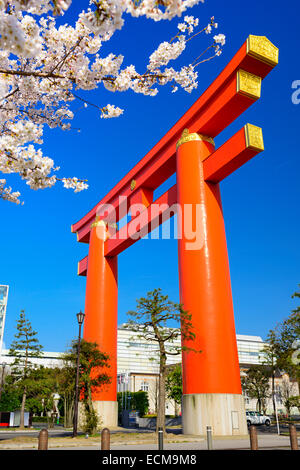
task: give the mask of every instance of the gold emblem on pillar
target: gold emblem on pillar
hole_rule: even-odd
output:
[[[276,66],[279,61],[279,49],[273,44],[269,41],[267,37],[261,36],[250,35],[247,40],[247,54],[253,57],[272,66]]]
[[[258,99],[261,95],[261,84],[262,80],[261,77],[255,75],[244,70],[239,69],[237,73],[237,93],[245,95],[253,99]]]
[[[100,217],[97,215],[94,222],[91,225],[91,230],[94,227],[102,226],[101,225],[106,227],[106,224],[104,220],[100,220]]]
[[[136,180],[133,179],[131,182],[130,187],[131,191],[133,191],[135,189],[136,185]]]
[[[205,141],[210,143],[213,145],[215,145],[214,141],[211,137],[196,133],[189,133],[189,129],[184,129],[181,137],[178,141],[176,145],[176,149],[178,149],[179,146],[187,142],[194,141]]]
[[[249,148],[260,151],[263,151],[264,149],[263,133],[261,128],[254,125],[248,123],[244,126],[245,132],[246,144],[247,148]]]

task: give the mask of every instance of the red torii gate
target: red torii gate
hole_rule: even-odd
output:
[[[183,431],[188,434],[205,434],[207,425],[212,425],[215,435],[247,434],[247,430],[240,378],[226,240],[219,186],[219,182],[264,149],[262,131],[258,126],[247,124],[219,148],[215,150],[214,138],[261,96],[261,80],[278,64],[279,50],[265,37],[250,35],[246,41],[218,77],[194,104],[139,163],[89,212],[78,222],[72,225],[72,232],[77,233],[77,241],[89,244],[89,255],[78,263],[78,275],[87,276],[84,333],[85,340],[97,342],[100,349],[110,355],[112,381],[111,385],[93,394],[93,401],[106,426],[117,426],[117,298],[118,294],[117,273],[117,255],[165,220],[173,215],[176,209],[170,210],[171,206],[181,208],[182,213],[178,220],[178,229],[183,233],[179,241],[179,269],[180,301],[191,314],[196,338],[192,345],[185,344],[201,350],[201,354],[190,352],[182,354],[183,376]],[[186,249],[191,240],[181,228],[189,204],[199,208],[202,239],[201,246],[196,249]],[[125,216],[135,204],[143,204],[144,211],[118,230],[114,225]],[[152,193],[176,171],[177,183],[155,201]],[[192,223],[197,221],[193,212]]]

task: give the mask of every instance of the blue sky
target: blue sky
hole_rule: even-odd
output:
[[[21,309],[25,310],[45,350],[63,351],[77,334],[76,312],[84,308],[85,278],[77,277],[77,262],[87,254],[88,245],[78,243],[70,227],[103,197],[154,145],[196,100],[227,63],[250,34],[265,35],[280,49],[280,64],[263,82],[261,99],[248,110],[215,140],[219,146],[247,122],[263,127],[265,151],[222,182],[221,189],[226,228],[237,333],[266,336],[270,328],[287,317],[297,303],[290,298],[300,282],[299,267],[300,263],[299,246],[300,233],[299,210],[300,187],[299,182],[299,138],[300,106],[292,103],[292,82],[300,79],[299,55],[300,41],[297,29],[293,23],[299,17],[300,7],[296,0],[286,2],[253,0],[249,4],[234,0],[207,0],[187,12],[199,17],[205,27],[213,14],[219,24],[219,31],[227,35],[227,41],[222,57],[201,66],[199,70],[199,88],[190,95],[183,91],[171,94],[170,89],[162,88],[156,97],[146,97],[129,93],[112,94],[101,88],[85,94],[86,98],[99,105],[112,104],[125,108],[125,114],[117,119],[103,120],[96,109],[92,107],[79,111],[72,125],[82,131],[46,130],[43,148],[44,154],[52,157],[61,168],[61,175],[87,178],[90,186],[88,190],[78,194],[58,187],[37,192],[31,190],[16,178],[6,178],[15,190],[21,190],[25,205],[17,206],[0,200],[1,225],[0,230],[1,259],[0,264],[0,283],[10,285],[4,341],[8,348],[13,338],[17,318]],[[126,321],[126,312],[135,307],[137,298],[156,287],[161,287],[174,302],[178,300],[177,240],[141,240],[119,256],[119,323]],[[142,72],[149,55],[161,41],[173,37],[178,20],[156,23],[150,20],[128,18],[125,26],[105,47],[103,54],[111,52],[125,54],[125,64],[135,63]],[[208,37],[203,37],[184,54],[183,59],[187,64],[206,47]],[[64,20],[72,21],[72,8]],[[79,2],[73,1],[75,9]]]

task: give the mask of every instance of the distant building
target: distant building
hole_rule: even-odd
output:
[[[36,357],[30,358],[30,362],[37,365],[52,368],[59,367],[59,368],[63,367],[62,353],[57,352],[53,352],[41,351],[41,357]],[[1,354],[0,363],[5,363],[8,370],[10,365],[14,360],[14,356],[9,356],[9,349],[3,349]]]
[[[8,295],[9,286],[5,285],[0,285],[0,358],[2,349],[4,332],[5,321]]]
[[[155,412],[157,401],[159,370],[157,343],[147,341],[137,337],[138,333],[129,330],[122,325],[118,327],[118,361],[117,365],[118,371],[118,392],[127,391],[135,392],[141,390],[147,391],[150,404],[150,412]],[[245,370],[251,366],[261,364],[263,356],[262,351],[265,344],[260,336],[236,335],[239,360],[241,370]],[[177,356],[167,356],[167,365],[181,363],[181,353]],[[175,406],[173,401],[167,401],[166,406],[166,414],[174,415],[175,410]],[[181,340],[180,335],[174,343],[180,346]]]
[[[138,338],[138,333],[127,329],[122,325],[118,327],[118,347],[117,351],[118,359],[117,365],[118,383],[118,392],[128,391],[133,392],[143,390],[147,392],[150,404],[150,412],[155,412],[157,402],[159,371],[157,344]],[[236,335],[237,341],[238,353],[241,375],[242,376],[250,366],[262,364],[263,360],[263,351],[265,344],[260,336]],[[283,400],[287,387],[290,387],[292,396],[299,394],[297,384],[289,381],[288,377],[285,375],[276,377],[276,399],[278,407],[278,411],[285,412],[283,404]],[[62,353],[54,352],[42,352],[42,358],[31,358],[32,362],[47,367],[62,367],[63,363],[62,358]],[[8,355],[9,350],[3,349],[0,363],[4,362],[9,366],[13,361],[13,357]],[[256,401],[244,395],[246,410],[256,410]],[[181,353],[177,356],[168,356],[167,365],[181,363]],[[174,402],[167,400],[166,407],[166,414],[173,415],[175,410]],[[269,398],[268,407],[268,412],[272,413],[272,400]],[[180,338],[175,342],[180,346]]]

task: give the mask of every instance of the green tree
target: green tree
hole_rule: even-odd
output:
[[[27,395],[29,390],[33,385],[29,372],[33,369],[37,367],[31,360],[33,358],[41,357],[42,353],[41,352],[42,348],[37,338],[37,332],[33,330],[30,321],[26,318],[24,309],[22,310],[16,326],[17,332],[14,336],[14,340],[11,344],[9,355],[14,357],[13,363],[11,365],[11,372],[12,384],[22,392],[22,397],[20,419],[20,428],[24,429],[24,414]]]
[[[95,410],[94,409],[92,399],[92,392],[99,388],[111,383],[111,378],[105,370],[105,369],[110,367],[108,355],[100,351],[97,343],[86,341],[82,338],[80,349],[79,380],[80,399],[83,402],[85,414],[85,423],[84,428],[85,432],[91,434],[96,431],[99,425],[99,419]],[[67,367],[71,367],[73,369],[74,397],[75,395],[75,383],[77,360],[77,352],[78,340],[74,340],[68,352],[64,355],[64,359],[67,364]]]
[[[0,411],[9,412],[16,411],[14,410],[20,409],[22,401],[22,396],[19,390],[12,388],[9,383],[9,377],[8,377],[1,395],[0,406]]]
[[[169,368],[169,372],[166,378],[166,387],[167,397],[174,400],[175,404],[175,416],[177,416],[177,405],[181,404],[182,395],[183,391],[182,376],[182,369],[181,364],[177,364],[174,366]]]
[[[58,381],[59,368],[49,368],[42,366],[38,368],[30,370],[28,374],[28,379],[29,385],[27,393],[27,399],[26,401],[28,410],[34,413],[45,413],[48,419],[49,412],[54,412],[54,394],[59,392],[58,391],[59,386]]]
[[[72,427],[73,423],[74,411],[75,389],[76,369],[74,368],[74,364],[69,364],[65,361],[64,367],[59,370],[56,377],[58,382],[58,392],[61,397],[63,404],[64,426],[67,428]]]
[[[191,316],[188,312],[184,310],[182,305],[173,302],[169,300],[167,295],[163,295],[160,288],[147,293],[147,297],[143,297],[137,300],[137,311],[129,311],[128,314],[131,318],[125,327],[138,333],[137,337],[156,344],[158,348],[157,351],[159,358],[159,386],[158,399],[157,422],[157,430],[161,427],[165,431],[165,411],[166,391],[165,384],[167,372],[167,359],[168,355],[180,355],[182,350],[192,350],[192,348],[183,347],[173,343],[181,335],[184,340],[195,340],[195,335],[192,330]],[[171,320],[174,324],[181,322],[181,330],[167,326]]]
[[[298,412],[300,412],[300,395],[298,396],[291,396],[288,400],[288,404],[290,410],[293,406],[294,407],[298,408]]]
[[[297,352],[300,351],[300,306],[291,311],[291,315],[282,321],[283,322],[278,323],[274,329],[270,331],[268,339],[272,347],[276,360],[276,364],[279,369],[287,373],[293,379],[297,380],[299,391],[300,389],[300,354]],[[300,298],[300,292],[295,292],[292,296],[292,298]]]
[[[266,413],[266,402],[270,395],[269,378],[269,374],[265,366],[258,366],[251,366],[247,371],[245,377],[242,377],[242,386],[244,390],[250,398],[257,400],[258,411]]]
[[[275,376],[277,371],[279,371],[279,361],[278,348],[276,336],[276,332],[274,330],[270,330],[267,338],[267,342],[264,347],[262,352],[263,354],[262,360],[262,364],[266,366],[266,373],[269,373],[269,377],[271,378],[271,391],[273,407],[274,414],[276,414],[275,391]]]

